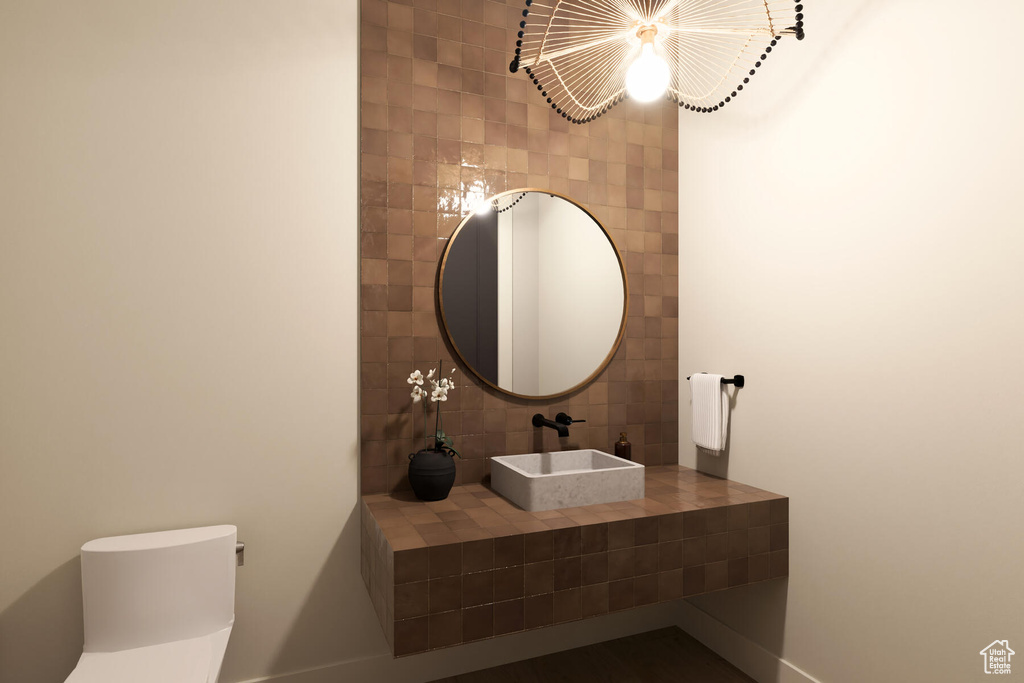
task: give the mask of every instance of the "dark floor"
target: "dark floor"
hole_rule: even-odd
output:
[[[658,630],[439,680],[433,683],[624,683],[754,683],[756,682],[680,629],[672,627]]]

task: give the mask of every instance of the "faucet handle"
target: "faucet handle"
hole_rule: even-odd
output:
[[[560,411],[555,417],[555,421],[560,424],[568,426],[574,423],[580,423],[587,421],[584,419],[574,419],[565,413]]]

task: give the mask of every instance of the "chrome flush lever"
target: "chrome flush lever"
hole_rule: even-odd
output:
[[[237,566],[244,566],[244,556],[245,546],[244,542],[237,542],[235,550],[236,554],[236,560]]]

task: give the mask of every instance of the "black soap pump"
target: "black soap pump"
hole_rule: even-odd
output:
[[[631,445],[626,438],[626,432],[621,432],[619,441],[614,444],[615,456],[628,460],[631,460]]]

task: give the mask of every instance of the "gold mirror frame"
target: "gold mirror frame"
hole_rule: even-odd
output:
[[[536,192],[560,198],[570,203],[585,213],[601,231],[613,250],[618,264],[623,286],[623,309],[618,332],[609,352],[605,358],[594,371],[579,383],[561,392],[540,396],[519,394],[503,388],[483,377],[466,360],[450,332],[442,295],[444,276],[451,247],[463,229],[476,212],[471,212],[464,217],[447,242],[440,264],[435,294],[440,313],[442,328],[445,336],[461,362],[474,376],[488,386],[502,393],[518,398],[530,400],[549,400],[568,395],[588,385],[605,370],[619,348],[625,332],[628,315],[629,299],[629,288],[628,279],[622,256],[613,238],[598,218],[585,207],[568,196],[554,191],[537,188],[518,188],[494,195],[485,201],[489,204],[509,195]]]

